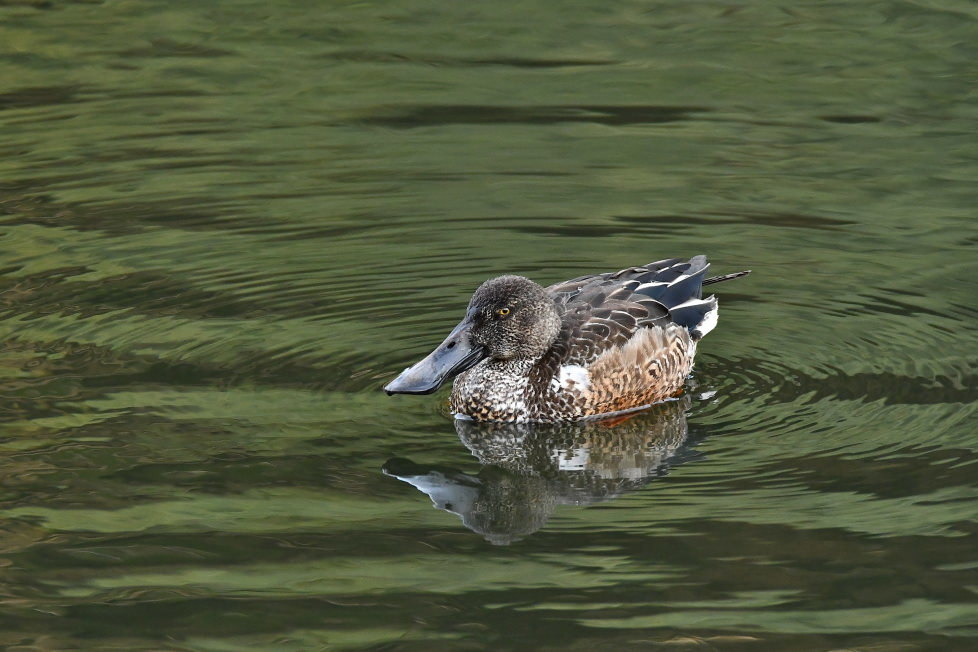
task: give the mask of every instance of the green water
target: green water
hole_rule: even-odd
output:
[[[0,647],[12,650],[858,650],[868,652],[975,649],[978,632],[978,308],[978,4],[961,0],[857,2],[97,2],[7,0],[0,7]],[[721,323],[702,344],[689,397],[611,429],[485,430],[452,422],[444,396],[386,398],[379,387],[445,337],[481,280],[511,271],[546,283],[663,258],[708,253],[714,274],[752,268],[751,277],[720,286]]]

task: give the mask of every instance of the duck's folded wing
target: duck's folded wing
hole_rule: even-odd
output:
[[[622,347],[641,329],[673,322],[694,330],[703,320],[703,316],[716,306],[714,298],[702,299],[702,281],[708,267],[705,256],[697,256],[687,261],[673,258],[605,274],[582,277],[556,284],[547,288],[563,311],[563,327],[553,350],[561,364],[588,365],[603,352],[615,347]]]

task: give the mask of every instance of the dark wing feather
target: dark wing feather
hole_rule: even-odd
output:
[[[624,346],[638,329],[672,321],[693,329],[715,303],[690,301],[701,298],[703,278],[708,267],[705,256],[696,256],[685,262],[676,258],[657,261],[641,267],[631,267],[616,272],[581,277],[549,286],[547,290],[563,312],[562,331],[553,348],[554,359],[561,364],[587,365],[609,348]]]

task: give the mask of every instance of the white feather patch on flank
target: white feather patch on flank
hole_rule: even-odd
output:
[[[562,365],[557,375],[553,380],[552,384],[555,390],[574,388],[581,390],[589,388],[590,384],[590,376],[588,371],[585,367],[578,365]]]
[[[718,321],[718,303],[708,312],[707,312],[702,321],[695,327],[693,332],[697,339],[700,339],[714,329]]]
[[[713,304],[712,309],[708,310],[702,319],[696,326],[692,328],[691,333],[696,340],[700,339],[714,329],[717,324],[718,318],[718,303],[713,295],[703,299],[699,299],[693,298],[673,307],[669,310],[676,310],[683,308]]]

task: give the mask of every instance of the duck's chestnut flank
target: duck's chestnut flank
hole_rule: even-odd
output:
[[[507,275],[484,282],[472,296],[464,318],[435,350],[384,387],[388,393],[430,393],[455,376],[450,408],[457,416],[496,421],[566,421],[637,408],[678,395],[692,367],[697,342],[717,325],[718,304],[714,296],[702,298],[702,286],[746,275],[748,271],[705,279],[709,265],[703,255],[684,261],[674,258],[609,273],[580,277],[544,288],[526,277]]]

